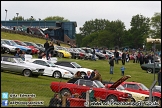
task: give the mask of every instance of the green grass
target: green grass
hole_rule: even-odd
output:
[[[54,94],[51,90],[50,87],[50,83],[53,81],[60,81],[61,79],[56,79],[51,77],[43,76],[39,76],[38,78],[30,77],[26,77],[22,76],[19,74],[7,72],[1,72],[1,92],[6,92],[18,94],[21,93],[30,93],[36,94],[36,98],[32,98],[32,101],[44,101],[44,105],[47,106],[48,106],[50,99],[53,95]],[[112,78],[111,82],[112,81],[115,81],[122,77],[121,76],[120,68],[122,65],[121,61],[119,61],[119,64],[115,64],[114,69],[114,73],[113,75],[109,74],[109,71],[110,67],[108,63],[108,61],[104,60],[93,61],[85,60],[74,59],[62,58],[58,58],[58,60],[72,61],[76,62],[85,68],[96,69],[99,71],[102,76],[103,80],[107,80],[108,81]],[[126,81],[135,81],[140,82],[147,86],[149,89],[153,81],[153,74],[149,74],[145,71],[141,69],[140,64],[131,62],[127,63],[126,62],[125,69],[126,67],[125,74],[126,75],[131,75],[131,78]],[[24,37],[19,35],[12,34],[6,33],[2,33],[1,31],[1,38],[10,39],[18,39],[22,41],[31,41],[40,43],[44,43],[44,40],[39,39],[25,36]],[[22,99],[14,98],[9,98],[9,101],[14,100],[29,100],[26,98],[20,98]],[[62,82],[63,81],[67,81],[66,79],[62,79]],[[157,80],[157,75],[155,77]]]

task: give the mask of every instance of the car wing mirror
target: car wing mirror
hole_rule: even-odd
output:
[[[51,66],[47,64],[46,66],[49,67]]]

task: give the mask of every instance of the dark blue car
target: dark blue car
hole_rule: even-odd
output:
[[[27,54],[31,54],[32,52],[33,51],[29,48],[19,45],[18,45],[12,40],[3,39],[5,43],[9,45],[14,46],[17,48],[18,48],[22,51],[23,51]]]

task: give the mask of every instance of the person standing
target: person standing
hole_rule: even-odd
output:
[[[87,71],[87,76],[86,74],[83,78],[87,80],[90,80],[91,78],[91,72],[89,71]]]
[[[124,51],[122,54],[122,65],[125,65],[126,57],[126,55]]]
[[[59,97],[59,93],[58,95],[57,93],[53,95],[55,96],[51,98],[49,103],[49,107],[60,107],[61,105],[61,99]]]
[[[118,64],[119,64],[118,61],[119,57],[119,53],[116,48],[114,54],[115,59],[115,63]]]
[[[96,62],[95,55],[95,48],[93,48],[92,55],[92,60],[95,60]]]
[[[48,58],[49,52],[48,53],[49,45],[48,40],[46,40],[46,43],[45,41],[44,45],[45,50],[46,58]]]
[[[125,67],[123,65],[121,68],[121,75],[124,76]]]
[[[114,56],[112,56],[109,62],[110,66],[110,74],[113,74],[114,68]]]
[[[161,68],[160,71],[158,73],[158,85],[161,86]]]

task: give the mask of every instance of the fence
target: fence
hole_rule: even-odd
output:
[[[55,103],[57,99],[53,99],[54,101],[55,107],[60,107],[58,106],[65,107],[88,107],[95,106],[93,107],[102,106],[107,106],[105,107],[112,106],[122,106],[129,107],[137,105],[135,106],[142,106],[142,102],[141,104],[133,104],[129,103],[131,100],[128,96],[127,94],[115,91],[116,90],[106,90],[103,88],[88,87],[87,85],[78,85],[68,84],[64,82],[62,82],[62,79],[58,79],[58,81],[51,82],[54,80],[50,79],[47,79],[50,81],[46,82],[45,83],[46,78],[44,77],[40,77],[36,78],[30,82],[31,77],[24,77],[23,81],[17,80],[19,78],[9,79],[4,80],[5,75],[2,75],[3,78],[1,79],[2,105],[0,106],[19,107],[48,107],[51,99],[55,96],[54,95],[58,94],[58,98],[63,102],[59,103]],[[42,81],[38,79],[42,79],[44,78],[43,82],[39,82]],[[6,99],[8,103],[6,105]],[[67,103],[66,99],[68,99]],[[115,103],[110,103],[113,102]],[[123,103],[126,102],[128,103]]]

